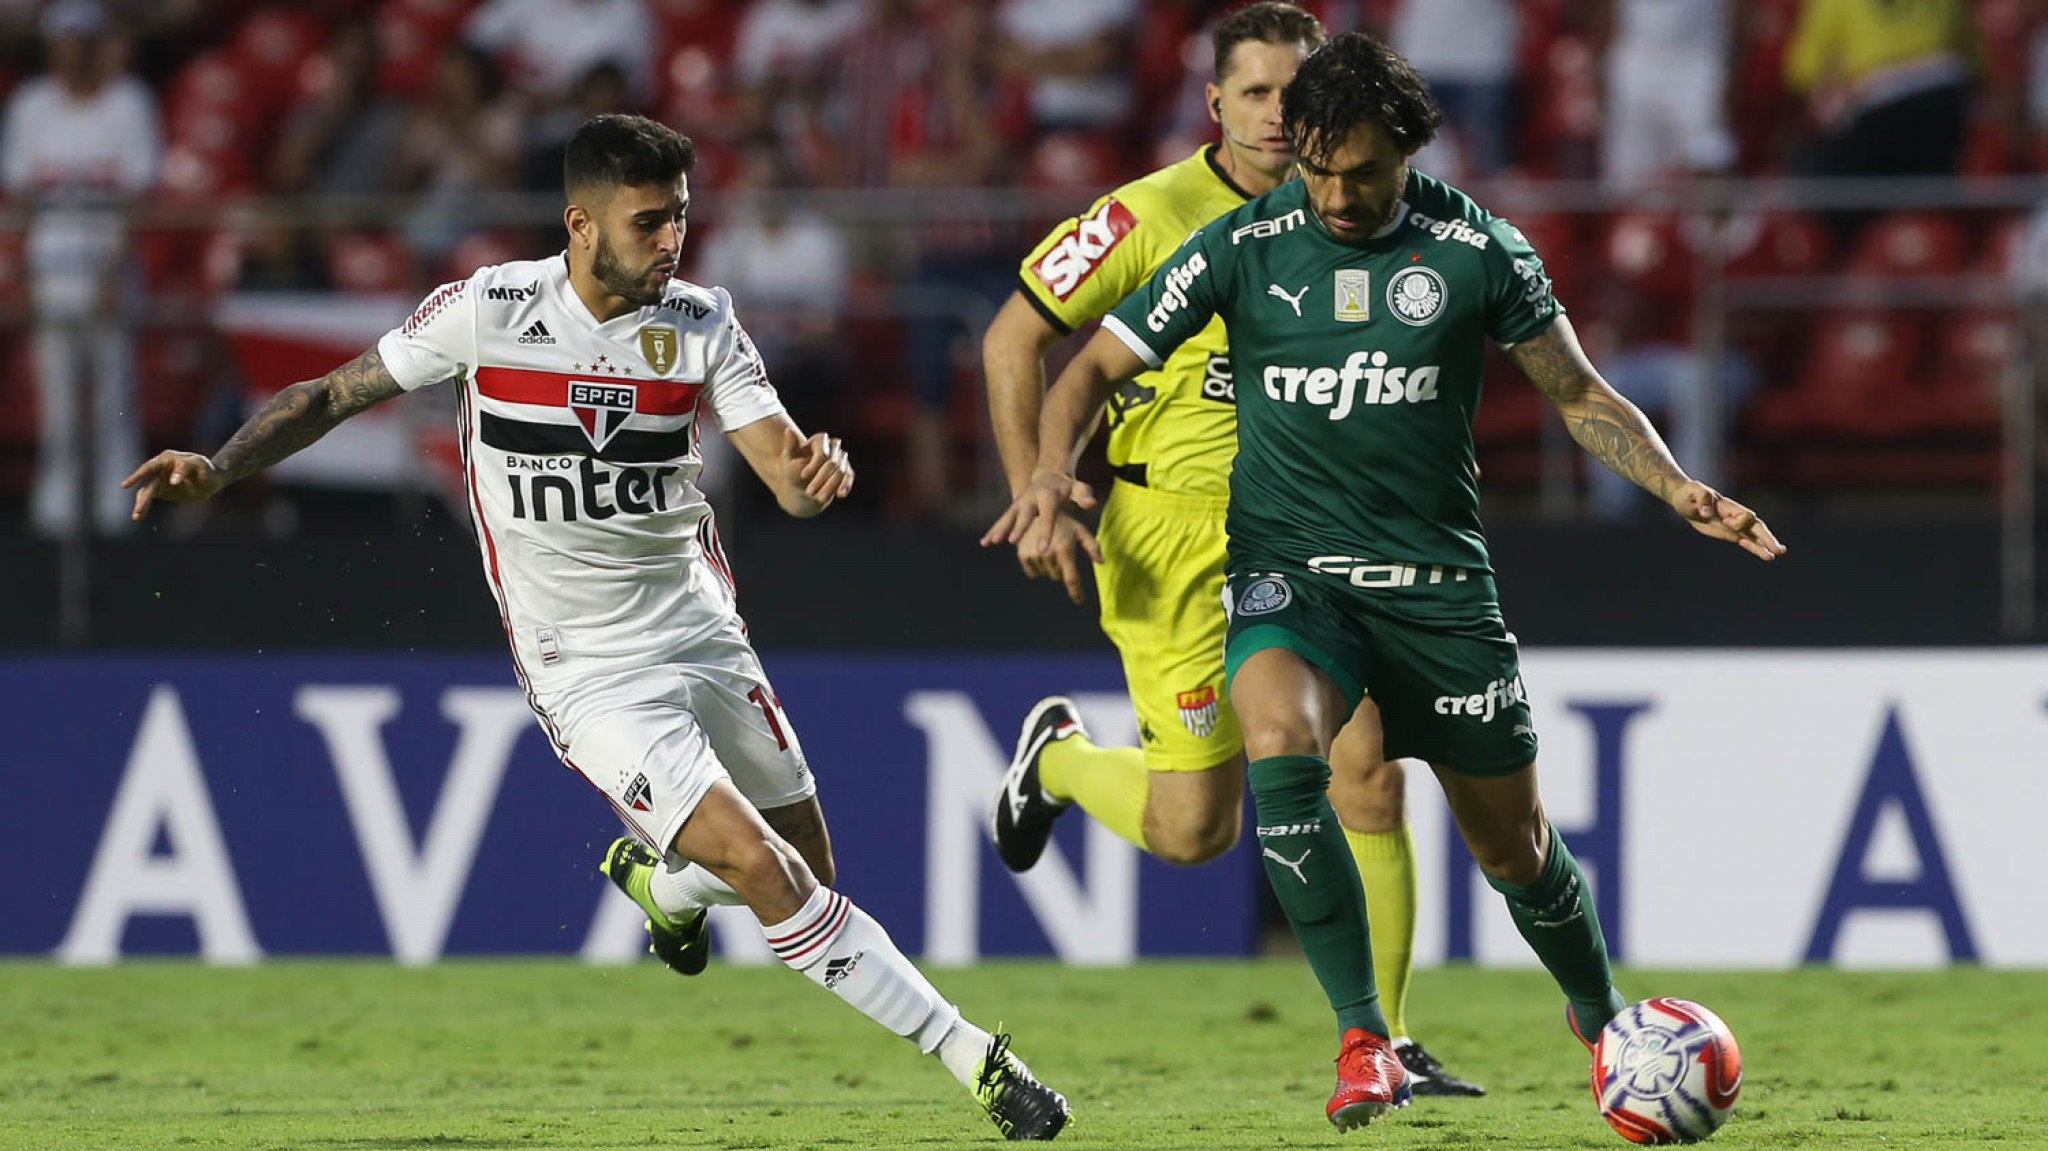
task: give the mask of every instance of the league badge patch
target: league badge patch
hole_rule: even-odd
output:
[[[1196,690],[1177,692],[1177,703],[1182,722],[1193,735],[1205,738],[1213,733],[1217,724],[1219,704],[1214,686],[1206,685]]]

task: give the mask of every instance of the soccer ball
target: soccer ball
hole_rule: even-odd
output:
[[[1717,1015],[1697,1003],[1675,998],[1652,998],[1627,1007],[1603,1027],[1593,1049],[1592,1088],[1602,1116],[1623,1138],[1638,1144],[1692,1143],[1707,1138],[1724,1123],[1732,1111],[1742,1082],[1741,1055],[1733,1034]]]

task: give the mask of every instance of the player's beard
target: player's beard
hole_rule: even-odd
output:
[[[607,292],[624,300],[636,307],[648,307],[660,304],[665,296],[669,276],[655,272],[653,263],[639,274],[629,270],[609,243],[608,237],[599,234],[591,272],[592,276]]]

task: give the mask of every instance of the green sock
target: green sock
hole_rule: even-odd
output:
[[[1342,828],[1327,797],[1330,766],[1321,756],[1277,756],[1253,761],[1247,769],[1255,806],[1258,838],[1267,878],[1337,1016],[1339,1033],[1360,1027],[1386,1038],[1388,1034],[1374,979],[1366,906],[1356,866]]]
[[[1614,984],[1602,928],[1582,870],[1553,825],[1550,829],[1550,849],[1542,872],[1534,884],[1520,888],[1487,875],[1487,882],[1504,896],[1514,924],[1566,996],[1582,1034],[1590,1038],[1626,1005]]]

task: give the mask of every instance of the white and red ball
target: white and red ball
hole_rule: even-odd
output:
[[[1628,1006],[1602,1029],[1593,1048],[1592,1088],[1603,1118],[1624,1138],[1639,1144],[1693,1143],[1708,1137],[1726,1121],[1736,1102],[1742,1079],[1741,1055],[1733,1034],[1717,1015],[1697,1003],[1675,998],[1651,998]]]

